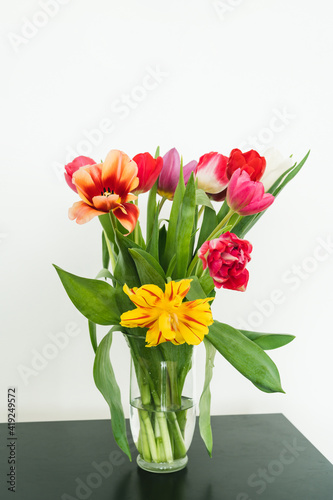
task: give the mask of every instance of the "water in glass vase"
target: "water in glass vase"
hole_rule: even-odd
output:
[[[187,455],[187,451],[191,443],[194,431],[196,418],[196,412],[194,403],[192,398],[181,396],[181,405],[168,406],[168,408],[158,409],[153,405],[142,404],[142,399],[138,397],[131,400],[130,409],[130,416],[131,430],[135,444],[139,452],[137,460],[138,465],[145,470],[158,473],[165,472],[174,472],[183,469],[186,465],[188,460]]]

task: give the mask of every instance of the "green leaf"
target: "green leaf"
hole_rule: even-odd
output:
[[[142,234],[141,226],[139,221],[137,221],[135,228],[132,234],[133,234],[134,238],[133,239],[134,242],[136,237],[138,239],[136,240],[138,244],[141,248],[145,249],[146,247],[145,241]]]
[[[149,242],[152,236],[154,224],[156,216],[157,210],[156,197],[158,184],[157,180],[151,189],[150,189],[148,198],[147,209],[147,222],[146,237],[146,241]]]
[[[70,299],[78,310],[89,320],[95,323],[103,325],[114,325],[118,324],[120,320],[120,316],[116,298],[119,293],[123,294],[122,289],[118,292],[106,282],[94,279],[83,278],[67,272],[55,265],[54,266]]]
[[[152,227],[150,240],[146,240],[148,241],[147,248],[147,252],[151,254],[158,262],[159,258],[159,225],[158,214],[156,211],[155,218],[155,219],[153,223],[153,227]],[[148,237],[148,232],[147,235]]]
[[[104,230],[102,232],[102,262],[103,268],[108,269],[110,261],[110,258],[109,251]]]
[[[190,289],[186,296],[187,299],[191,301],[199,299],[203,299],[207,297],[207,296],[201,285],[199,280],[197,276],[190,276],[189,279],[191,279]]]
[[[174,255],[171,260],[167,269],[166,273],[166,277],[170,277],[171,278],[175,265],[176,261],[176,255]]]
[[[263,350],[239,331],[228,325],[215,321],[209,328],[209,333],[206,337],[222,355],[228,361],[243,375],[251,381],[256,387],[265,392],[284,392],[281,386],[279,373],[275,364]]]
[[[204,214],[199,237],[196,252],[197,254],[197,252],[205,241],[206,241],[208,237],[218,225],[218,220],[215,211],[210,209],[207,207],[205,207]]]
[[[174,196],[171,209],[166,240],[165,248],[162,247],[164,251],[162,254],[160,251],[160,257],[162,257],[163,268],[167,269],[168,266],[179,245],[176,239],[177,229],[179,214],[185,191],[185,185],[184,181],[182,165],[181,164],[179,180]]]
[[[136,267],[134,262],[129,252],[129,248],[141,248],[131,240],[126,237],[117,230],[116,231],[116,239],[119,249],[119,253],[114,273],[115,278],[122,284],[127,284],[131,288],[138,285],[140,282]]]
[[[111,222],[109,213],[106,214],[102,215],[101,215],[98,217],[101,224],[110,242],[114,245],[115,244],[115,240],[114,231]]]
[[[191,175],[188,181],[180,211],[176,234],[176,238],[175,242],[176,246],[176,263],[173,275],[173,278],[177,279],[186,276],[186,272],[189,261],[190,253],[189,243],[193,229],[193,226],[195,214],[195,183],[193,173]]]
[[[164,270],[168,269],[169,261],[166,261],[166,266],[162,258],[160,257],[164,255],[166,244],[167,233],[165,225],[163,225],[159,230],[159,250],[160,262],[162,265]]]
[[[131,461],[131,454],[127,438],[125,418],[122,406],[120,389],[117,383],[110,359],[110,351],[112,340],[112,331],[115,329],[111,329],[107,335],[102,340],[97,349],[95,359],[93,371],[94,380],[97,387],[102,394],[109,406],[111,415],[111,424],[114,437],[118,445],[126,454]]]
[[[203,205],[210,208],[212,210],[214,210],[213,206],[209,198],[203,189],[196,189],[196,205]]]
[[[199,405],[199,427],[201,436],[205,444],[207,450],[210,457],[212,456],[213,439],[212,434],[210,414],[211,399],[210,384],[213,374],[214,363],[214,359],[216,354],[216,350],[214,346],[208,341],[204,337],[204,343],[206,351],[205,380],[203,390],[200,398]]]
[[[96,275],[96,279],[104,278],[108,278],[114,281],[115,281],[115,279],[111,272],[107,269],[104,268],[99,271],[100,272]]]
[[[195,206],[194,219],[193,224],[190,241],[189,248],[189,258],[193,258],[192,257],[194,250],[194,246],[197,234],[198,230],[199,231],[198,223],[198,219],[199,215],[198,212],[198,208],[199,207]]]
[[[154,157],[156,160],[160,155],[160,146],[157,146]]]
[[[217,216],[218,223],[220,223],[225,217],[228,214],[229,210],[229,206],[228,206],[226,201],[224,201],[221,207],[221,208],[218,213]]]
[[[242,330],[238,330],[242,333],[248,338],[254,342],[258,345],[264,350],[270,350],[278,348],[288,344],[295,339],[295,336],[286,334],[278,334],[262,333]]]
[[[160,265],[151,255],[144,251],[139,249],[128,249],[135,263],[140,280],[141,285],[148,284],[154,284],[159,286],[163,291],[166,279],[163,270]]]
[[[208,274],[203,274],[199,279],[200,284],[205,293],[207,297],[210,296],[210,297],[215,296],[215,287],[214,282],[210,275]]]
[[[95,353],[97,353],[96,352],[98,345],[97,340],[96,325],[95,323],[89,320],[88,321],[88,325],[91,342],[93,348]]]

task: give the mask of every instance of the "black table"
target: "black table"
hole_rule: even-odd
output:
[[[135,460],[136,452],[132,464],[118,449],[113,439],[109,420],[23,423],[16,424],[16,440],[12,444],[16,462],[16,493],[7,491],[7,475],[10,471],[8,461],[11,441],[8,437],[7,424],[0,424],[0,499],[22,500],[230,500],[333,500],[333,467],[307,439],[281,414],[264,415],[245,415],[212,417],[214,441],[213,459],[208,458],[197,428],[189,453],[189,463],[184,470],[170,474],[151,474],[138,468]]]

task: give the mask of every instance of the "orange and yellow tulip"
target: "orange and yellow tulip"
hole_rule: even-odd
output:
[[[76,219],[77,224],[83,224],[89,221],[94,217],[107,213],[112,212],[119,221],[130,233],[134,230],[139,214],[139,210],[137,206],[131,202],[138,197],[130,193],[139,185],[139,179],[137,176],[138,168],[135,162],[131,160],[126,154],[118,150],[111,150],[103,163],[81,167],[73,175],[72,180],[82,201],[76,202],[69,210],[69,218],[72,220]]]

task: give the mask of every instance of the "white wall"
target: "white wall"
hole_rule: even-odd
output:
[[[244,322],[260,331],[291,332],[298,337],[291,345],[271,353],[280,370],[286,396],[261,393],[218,356],[216,363],[212,407],[213,414],[282,412],[333,462],[332,417],[332,237],[332,78],[331,61],[333,36],[331,26],[333,10],[330,1],[293,0],[289,1],[196,0],[159,2],[152,0],[105,1],[16,0],[2,5],[1,49],[3,70],[1,82],[1,201],[0,244],[1,287],[0,420],[6,421],[6,387],[17,386],[19,421],[109,418],[108,407],[92,382],[93,355],[85,321],[69,301],[50,263],[55,263],[76,274],[93,277],[100,268],[100,227],[97,219],[81,227],[67,219],[67,209],[77,199],[62,179],[62,165],[81,152],[101,160],[111,148],[122,149],[131,155],[161,146],[163,153],[175,145],[188,161],[214,149],[227,154],[233,148],[257,139],[261,148],[274,146],[299,161],[311,147],[311,157],[299,176],[291,183],[248,236],[254,247],[249,288],[245,294],[221,290],[214,306],[215,317],[238,327]],[[65,331],[74,333],[66,347],[32,373],[21,374],[36,362],[35,356],[52,343],[50,335]],[[112,355],[126,406],[128,379],[128,352],[121,336],[115,338]],[[112,129],[89,141],[86,136],[108,118]],[[147,74],[158,71],[155,88],[139,93]],[[281,290],[283,303],[273,306],[266,303],[275,289]],[[198,386],[203,380],[203,351],[198,349]],[[118,105],[131,94],[131,107]],[[279,113],[285,118],[273,121]],[[27,20],[40,26],[36,29]]]

